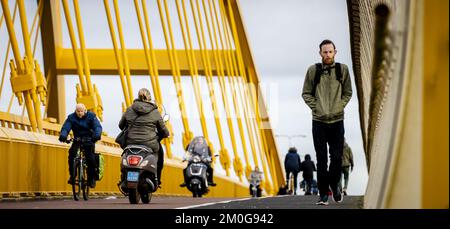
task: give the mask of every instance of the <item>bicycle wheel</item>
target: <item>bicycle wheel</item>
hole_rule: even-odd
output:
[[[294,176],[292,172],[289,175],[289,194],[291,195],[295,195],[295,193],[293,192],[295,192],[294,188],[295,186],[294,181],[295,183],[294,178]]]
[[[80,180],[79,173],[79,165],[78,167],[79,161],[75,159],[73,162],[73,168],[72,181],[72,185],[73,197],[76,202],[77,200],[78,202],[80,193],[81,189],[81,186],[79,180]]]
[[[82,164],[81,162],[79,168],[81,172],[79,173],[81,174],[80,177],[82,177],[82,183],[81,181],[82,187],[83,198],[86,202],[88,200],[89,196],[89,186],[87,180],[87,168],[84,161],[82,159]]]

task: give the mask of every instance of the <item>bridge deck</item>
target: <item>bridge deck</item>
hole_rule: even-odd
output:
[[[154,196],[150,204],[144,204],[132,205],[128,203],[128,199],[121,197],[111,197],[95,197],[87,201],[75,201],[67,197],[50,200],[34,200],[12,201],[0,201],[0,209],[174,209],[178,208],[201,209],[326,209],[330,208],[335,209],[357,209],[362,208],[363,202],[363,196],[346,196],[343,202],[339,204],[330,199],[328,206],[318,206],[315,204],[318,200],[318,196],[282,196],[262,198],[246,198],[242,199],[228,198],[200,198],[184,197],[162,196]]]

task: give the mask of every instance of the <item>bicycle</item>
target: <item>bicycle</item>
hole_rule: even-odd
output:
[[[73,197],[75,201],[78,201],[80,197],[80,193],[82,192],[83,198],[86,202],[89,198],[89,186],[87,178],[87,166],[84,148],[82,144],[88,143],[92,143],[92,139],[88,137],[78,138],[73,138],[66,141],[68,144],[75,141],[75,142],[80,143],[80,147],[78,149],[75,157],[73,162],[73,171],[72,178],[71,182],[72,186]]]

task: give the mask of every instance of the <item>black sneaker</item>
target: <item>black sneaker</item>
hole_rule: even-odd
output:
[[[342,192],[341,194],[339,187],[338,190],[335,191],[337,192],[333,192],[333,198],[335,202],[340,203],[343,201],[343,197]]]
[[[317,201],[316,205],[326,205],[330,204],[328,202],[328,195],[326,195],[321,197],[320,196],[318,203]]]
[[[186,187],[188,185],[185,183],[183,183],[178,186],[182,187]]]
[[[73,179],[72,178],[68,178],[70,179],[66,182],[70,185],[73,185],[74,183]]]
[[[216,183],[212,182],[208,182],[208,185],[214,187],[217,185]]]
[[[91,180],[89,183],[89,187],[91,188],[95,188],[96,186],[96,181],[95,180]]]

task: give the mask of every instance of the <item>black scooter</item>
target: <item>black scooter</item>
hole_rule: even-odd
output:
[[[212,159],[210,150],[205,138],[202,136],[196,136],[186,148],[186,158],[182,161],[188,161],[188,165],[184,171],[186,186],[191,193],[192,191],[193,197],[201,197],[209,192],[208,175],[209,177],[208,170],[209,164],[212,163]]]
[[[188,190],[192,192],[193,197],[202,197],[202,195],[207,194],[209,191],[207,179],[208,176],[207,171],[207,163],[211,163],[211,157],[207,157],[196,154],[192,154],[187,160],[188,164],[186,171],[186,175],[187,185]]]
[[[122,183],[119,184],[119,189],[124,195],[129,197],[129,202],[132,204],[138,204],[140,199],[145,204],[150,203],[153,192],[157,191],[159,182],[157,175],[157,169],[158,153],[153,151],[152,149],[143,145],[129,145],[124,150],[121,159],[121,169],[122,179]],[[166,122],[169,120],[169,115],[165,114],[162,119]]]

